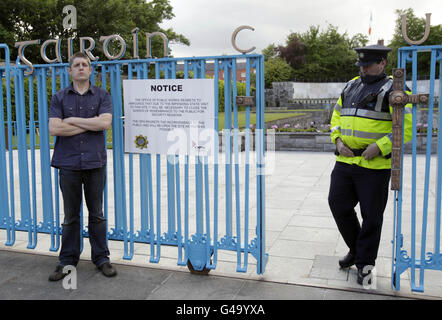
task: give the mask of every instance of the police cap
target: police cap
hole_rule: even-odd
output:
[[[357,52],[358,57],[358,61],[354,64],[357,66],[366,66],[370,65],[374,63],[379,63],[382,59],[386,59],[388,54],[391,50],[391,48],[383,46],[384,45],[371,45],[369,46],[357,48],[353,49]]]

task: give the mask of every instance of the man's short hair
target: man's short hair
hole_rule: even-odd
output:
[[[72,56],[70,57],[69,62],[69,68],[71,68],[74,60],[77,58],[82,58],[87,60],[88,62],[89,67],[91,66],[91,62],[89,57],[83,52],[77,52]]]

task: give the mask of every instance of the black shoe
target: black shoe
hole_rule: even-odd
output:
[[[365,273],[364,274],[363,269],[358,269],[357,282],[357,283],[361,285],[365,285],[367,284],[371,285],[372,281],[371,270],[367,270],[369,271]],[[368,277],[366,283],[364,283],[364,279],[367,277]]]
[[[106,262],[104,263],[97,268],[102,272],[102,274],[107,277],[112,277],[117,275],[117,271],[116,270],[109,262]]]
[[[68,273],[63,273],[63,268],[65,267],[61,265],[57,265],[57,266],[54,272],[50,274],[49,279],[49,281],[58,281],[64,278]]]
[[[349,253],[340,260],[339,259],[339,264],[341,268],[348,268],[355,264],[355,255],[349,252]]]

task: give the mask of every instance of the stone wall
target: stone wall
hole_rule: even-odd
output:
[[[330,121],[330,111],[326,109],[318,111],[307,111],[299,116],[282,119],[271,121],[266,122],[264,126],[268,129],[271,129],[273,125],[277,125],[280,129],[284,127],[284,125],[289,124],[290,128],[294,128],[298,125],[301,128],[310,128],[313,121],[316,127],[322,124],[328,124]]]
[[[275,132],[274,134],[266,135],[266,144],[267,150],[282,151],[297,151],[320,152],[329,152],[333,153],[335,149],[335,145],[330,141],[330,133],[300,132]],[[422,133],[417,135],[417,154],[426,154],[426,149],[427,133]],[[437,154],[437,135],[433,133],[431,144],[431,154]],[[245,140],[245,132],[239,132],[239,144],[242,151],[244,150]],[[404,151],[406,154],[410,154],[412,149],[412,140],[405,145]],[[220,151],[224,153],[224,138],[221,132],[219,135],[220,147]],[[254,151],[255,145],[255,135],[251,134],[250,141],[251,147]],[[232,139],[232,146],[233,144],[233,137]]]
[[[275,134],[275,151],[308,151],[329,152],[333,152],[335,149],[335,145],[331,142],[329,133],[317,133],[309,132],[297,133],[283,132],[279,132]]]

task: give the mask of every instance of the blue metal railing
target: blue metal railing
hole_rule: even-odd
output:
[[[438,134],[437,161],[436,166],[431,167],[431,144],[435,95],[441,96],[442,90],[442,70],[441,66],[442,54],[442,46],[413,46],[399,49],[398,67],[406,69],[407,63],[411,63],[412,79],[412,92],[417,94],[417,62],[418,54],[424,52],[431,52],[430,71],[430,96],[428,110],[428,125],[426,145],[425,166],[424,174],[418,176],[417,165],[417,141],[416,137],[417,121],[417,107],[413,104],[412,143],[411,170],[411,197],[406,196],[402,187],[400,191],[395,191],[394,222],[392,277],[392,287],[400,290],[400,275],[409,268],[411,272],[411,290],[420,292],[424,292],[424,275],[426,269],[442,270],[442,263],[440,245],[441,230],[442,172],[442,138],[439,129]],[[410,233],[410,247],[406,248],[402,225],[407,213],[410,213],[411,226]],[[428,230],[429,221],[428,217],[429,211],[434,213],[434,231],[431,235],[434,239],[434,245],[432,249],[427,245],[427,241],[430,237]],[[429,205],[429,199],[431,194],[435,194],[435,203],[433,212]],[[436,70],[437,63],[439,66],[439,88],[435,88]],[[410,210],[404,211],[404,199],[410,199]],[[436,178],[435,187],[430,190],[431,177]],[[423,199],[422,208],[418,209],[418,199]],[[416,271],[419,271],[419,285],[416,281],[417,277]],[[439,125],[442,121],[442,115],[439,111]],[[423,181],[423,189],[419,188],[418,183]],[[441,101],[439,100],[439,110],[441,110]],[[417,237],[420,231],[420,241]]]
[[[246,272],[250,253],[257,261],[257,274],[263,274],[267,258],[265,247],[265,197],[263,168],[264,164],[264,135],[262,130],[264,126],[264,67],[262,55],[244,55],[209,57],[146,59],[93,62],[92,84],[100,82],[101,87],[110,89],[113,106],[112,141],[108,145],[112,154],[112,170],[108,165],[108,175],[104,195],[104,214],[108,222],[107,239],[123,241],[123,259],[133,259],[135,242],[149,244],[150,263],[160,262],[162,245],[177,246],[177,265],[185,265],[190,262],[194,270],[216,269],[219,250],[228,250],[237,252],[237,272]],[[30,77],[24,74],[26,67],[18,64],[11,66],[9,62],[9,51],[6,45],[0,45],[6,56],[5,67],[0,68],[0,78],[6,80],[0,83],[0,94],[4,98],[3,82],[6,87],[6,119],[2,118],[5,108],[1,98],[0,111],[0,229],[6,229],[8,247],[14,244],[16,231],[29,232],[28,249],[36,248],[39,233],[50,234],[51,240],[50,251],[57,251],[60,247],[61,228],[60,224],[61,208],[58,180],[58,170],[50,167],[50,155],[55,139],[51,144],[48,127],[48,86],[52,94],[70,84],[67,63],[59,64],[34,65],[34,72]],[[195,78],[206,78],[205,66],[208,60],[214,63],[215,103],[214,127],[218,132],[218,82],[222,72],[226,84],[224,93],[225,115],[225,128],[234,128],[223,132],[225,151],[222,155],[217,148],[218,136],[215,137],[215,148],[214,163],[210,164],[207,156],[185,157],[174,155],[165,157],[158,154],[124,154],[124,115],[121,84],[123,79],[149,79],[149,71],[154,72],[155,78],[175,79],[177,63],[184,63],[184,79],[192,72]],[[246,144],[245,149],[246,163],[243,169],[239,164],[240,144],[238,121],[238,109],[235,102],[237,91],[236,66],[237,60],[247,60],[247,96],[251,90],[251,72],[256,71],[257,148],[256,152],[251,149],[250,106],[246,107]],[[250,184],[256,180],[256,225],[254,237],[250,237],[249,224],[251,217],[250,202],[253,197],[249,192]],[[15,118],[13,119],[11,100],[11,80],[15,83]],[[250,160],[252,152],[256,153],[256,174],[252,176]],[[29,79],[29,98],[25,99],[24,86],[25,78]],[[88,236],[88,229],[81,223],[83,238]],[[15,183],[19,184],[20,197],[15,196]],[[14,164],[18,165],[18,180],[14,175]],[[33,106],[35,94],[38,104]],[[225,223],[225,233],[220,226]],[[37,165],[37,153],[41,164]],[[38,84],[34,93],[34,82]],[[223,175],[226,181],[219,181]],[[29,111],[29,119],[24,115]],[[219,164],[224,161],[224,169]],[[7,150],[5,128],[7,132]],[[34,117],[36,109],[38,116]]]

